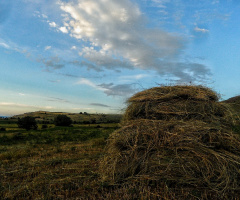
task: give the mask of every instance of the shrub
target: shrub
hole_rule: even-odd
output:
[[[42,127],[42,129],[45,129],[49,127],[45,124],[43,124]]]
[[[0,131],[6,131],[6,128],[2,128],[4,127],[0,128]]]
[[[17,123],[19,128],[23,128],[27,130],[33,129],[36,130],[38,126],[37,127],[37,123],[34,117],[26,116],[27,117],[19,118]]]
[[[72,123],[71,117],[70,119],[68,116],[64,115],[58,115],[56,118],[55,116],[54,123],[56,126],[70,126]]]

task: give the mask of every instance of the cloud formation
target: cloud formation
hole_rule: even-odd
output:
[[[54,28],[58,26],[57,25],[55,22],[49,22],[49,26]]]
[[[106,91],[106,89],[100,86],[99,86],[91,81],[85,78],[82,78],[75,84],[80,85],[86,85],[101,91]]]
[[[197,25],[194,29],[195,32],[208,33],[210,31],[207,29],[201,28],[200,29]]]
[[[59,30],[64,33],[66,33],[64,34],[68,33],[68,31],[66,27],[60,27]]]
[[[129,0],[103,0],[99,1],[91,0],[76,0],[78,1],[67,3],[62,1],[60,4],[61,9],[67,14],[63,22],[62,31],[69,34],[70,36],[90,44],[83,47],[79,55],[87,61],[88,67],[100,71],[104,69],[110,69],[115,70],[120,68],[133,69],[153,70],[157,71],[159,75],[164,75],[168,74],[176,77],[182,81],[194,81],[198,78],[206,78],[204,74],[209,76],[210,72],[204,65],[199,65],[197,70],[194,63],[184,63],[178,61],[178,56],[184,49],[184,40],[176,35],[167,32],[160,29],[149,28],[147,23],[143,23],[146,21],[138,6]],[[154,0],[154,2],[163,7],[165,2]],[[196,74],[200,71],[200,76],[191,77],[191,74]]]
[[[103,83],[104,84],[97,85],[104,89],[104,93],[108,95],[109,96],[117,96],[128,97],[135,93],[140,89],[134,86],[137,86],[134,84],[120,84],[116,85],[112,83],[107,84]]]
[[[7,44],[3,42],[0,42],[0,46],[6,49],[10,49],[10,46]]]
[[[150,77],[150,75],[146,74],[137,74],[135,75],[121,76],[118,78],[122,81],[127,82],[132,81],[130,82],[142,79],[148,77]]]
[[[47,101],[57,102],[64,103],[69,103],[71,102],[65,99],[52,97],[49,97]]]
[[[92,103],[89,105],[100,107],[111,107],[109,106],[104,104],[96,103]]]
[[[102,91],[108,96],[121,96],[126,97],[130,96],[138,91],[139,89],[140,88],[136,87],[136,84],[118,84],[108,83],[96,84],[93,82],[85,78],[81,78],[76,84],[81,85],[86,85],[91,87],[97,90]]]
[[[46,46],[45,49],[45,51],[49,50],[53,47],[50,46]]]
[[[37,61],[44,64],[47,69],[47,70],[54,69],[60,69],[64,67],[65,65],[60,59],[60,58],[56,56],[57,57],[52,57],[48,59],[42,58],[37,59]],[[45,50],[49,50],[47,49],[45,48]]]

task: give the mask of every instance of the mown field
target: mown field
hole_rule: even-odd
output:
[[[107,139],[112,132],[120,127],[118,123],[106,123],[91,124],[77,123],[70,127],[56,127],[53,123],[48,123],[46,128],[42,128],[45,123],[38,123],[38,129],[27,131],[23,129],[19,129],[16,123],[18,119],[14,118],[12,119],[0,119],[0,199],[10,200],[15,199],[25,200],[30,199],[48,200],[59,199],[140,199],[158,199],[157,193],[150,193],[148,188],[142,190],[140,195],[135,185],[112,185],[101,180],[100,176],[99,165],[104,153],[104,149]],[[240,134],[240,126],[236,125],[233,129],[236,133]]]
[[[105,185],[99,179],[99,160],[103,155],[103,151],[107,138],[112,132],[118,128],[118,124],[73,125],[73,127],[56,127],[52,124],[48,124],[48,128],[42,129],[40,124],[37,130],[32,130],[28,131],[18,128],[16,123],[12,123],[11,120],[1,120],[0,121],[0,128],[5,128],[5,131],[0,131],[0,199],[88,199],[101,198],[102,191],[109,187]]]

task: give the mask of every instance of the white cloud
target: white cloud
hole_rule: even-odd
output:
[[[200,28],[196,26],[194,29],[194,31],[204,33],[208,33],[210,31],[208,29]]]
[[[100,47],[100,51],[98,53],[104,53],[110,55],[109,60],[113,55],[122,57],[118,60],[124,59],[131,62],[131,65],[137,68],[148,68],[147,60],[153,60],[154,63],[159,59],[172,55],[178,51],[181,45],[180,38],[169,34],[169,33],[159,30],[144,28],[142,24],[143,20],[139,7],[127,0],[121,0],[123,1],[113,0],[98,1],[90,0],[85,0],[81,1],[78,1],[78,4],[62,3],[60,8],[71,16],[71,18],[66,18],[65,22],[70,26],[70,35],[75,38],[87,40],[95,46]],[[82,54],[87,56],[89,60],[94,60],[95,56],[93,54],[98,56],[95,50],[90,53],[94,56],[89,56],[89,50],[86,54],[83,50]]]
[[[166,5],[165,4],[170,2],[170,0],[151,0],[154,4],[156,7],[161,8],[166,8]]]
[[[43,19],[44,18],[48,18],[48,16],[44,14],[42,14]]]
[[[81,85],[86,85],[101,91],[105,91],[107,90],[101,87],[89,80],[84,78],[80,79],[76,84]]]
[[[102,91],[107,95],[110,96],[124,96],[122,97],[130,96],[137,92],[138,90],[138,89],[135,84],[118,84],[118,85],[111,83],[106,84],[104,83],[100,84],[96,84],[89,80],[84,78],[83,78],[76,83],[76,84],[81,85],[86,85],[91,87],[97,90]]]
[[[10,40],[9,39],[5,40],[1,38],[0,39],[0,47],[2,47],[8,50],[16,52],[23,54],[27,57],[30,57],[31,55],[30,50],[29,52],[29,47],[21,46],[20,46],[14,42]]]
[[[150,77],[149,76],[148,74],[137,74],[137,75],[123,76],[120,77],[120,79],[125,80],[139,80],[146,77]]]
[[[96,68],[96,66],[100,68],[98,69],[101,70],[103,68],[110,69],[123,68],[132,69],[133,67],[133,65],[128,61],[119,56],[120,57],[114,56],[108,51],[106,51],[103,49],[99,51],[95,50],[94,47],[84,47],[81,52],[79,56],[84,55],[84,58],[94,63]]]
[[[10,49],[10,46],[7,44],[3,42],[0,42],[0,46],[1,46],[7,49]]]
[[[196,72],[196,69],[187,63],[185,67],[181,62],[176,72],[172,71],[172,65],[176,66],[179,64],[177,55],[184,50],[184,40],[178,36],[159,29],[149,28],[145,22],[144,17],[138,6],[129,0],[104,0],[100,1],[90,0],[76,0],[75,3],[71,2],[72,3],[61,2],[60,5],[61,9],[65,12],[65,18],[63,22],[64,26],[59,29],[63,32],[68,33],[72,37],[89,43],[89,46],[83,48],[79,55],[88,61],[88,67],[100,71],[104,69],[110,69],[115,70],[119,68],[151,70],[157,71],[160,75],[164,75],[168,74],[183,79],[189,76],[185,72],[186,68],[190,71]],[[170,1],[167,0],[153,0],[157,4],[163,6]],[[208,75],[209,71],[205,67],[201,69]],[[193,76],[190,81],[195,79]]]
[[[50,27],[57,27],[57,24],[54,22],[49,22]]]
[[[64,34],[68,33],[68,31],[66,27],[60,27],[59,30],[64,33],[66,33]]]
[[[76,50],[78,48],[76,46],[72,46],[71,48],[72,50]]]
[[[45,52],[46,51],[52,48],[51,46],[46,46],[45,48]]]

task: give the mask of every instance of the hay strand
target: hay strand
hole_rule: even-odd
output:
[[[101,163],[102,176],[103,180],[108,181],[114,184],[119,183],[127,185],[135,184],[141,190],[146,187],[162,200],[164,196],[171,196],[177,199],[197,199],[220,198],[225,199],[238,197],[240,193],[240,185],[239,181],[240,175],[240,141],[239,137],[232,133],[230,127],[233,122],[229,111],[224,104],[217,102],[218,97],[214,92],[207,88],[190,86],[169,86],[154,88],[138,93],[129,99],[129,105],[125,113],[122,128],[116,131],[110,136],[106,149],[106,153]]]

